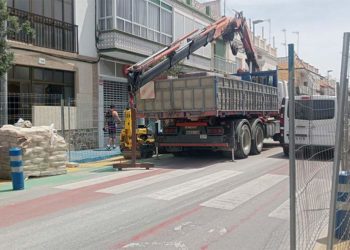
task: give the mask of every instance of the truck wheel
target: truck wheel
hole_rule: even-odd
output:
[[[181,151],[177,152],[173,152],[172,154],[176,157],[182,157],[186,156],[187,152]]]
[[[283,151],[284,155],[288,157],[289,155],[289,147],[287,146],[283,146]]]
[[[247,158],[251,150],[251,133],[248,125],[246,124],[245,124],[239,129],[238,133],[239,141],[237,144],[237,149],[235,152],[236,159],[237,158],[241,158],[239,159]]]
[[[254,129],[254,126],[252,130],[253,131],[252,135],[253,141],[252,139],[251,152],[249,152],[253,155],[256,155],[261,153],[263,149],[264,132],[262,127],[260,124],[256,124]]]

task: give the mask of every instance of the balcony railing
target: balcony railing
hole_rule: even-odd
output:
[[[235,73],[237,70],[237,66],[236,62],[223,58],[216,56],[214,58],[214,70],[215,70],[221,73]]]
[[[78,26],[50,18],[38,15],[24,11],[8,7],[8,10],[11,16],[15,16],[18,17],[20,23],[25,22],[27,19],[30,23],[32,28],[35,32],[34,37],[28,35],[21,31],[15,34],[9,35],[7,39],[26,43],[41,47],[70,52],[78,53]]]

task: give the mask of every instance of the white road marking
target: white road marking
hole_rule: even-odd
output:
[[[148,177],[138,180],[133,181],[123,184],[99,190],[97,192],[112,194],[118,194],[133,190],[153,184],[157,183],[171,179],[181,176],[189,174],[199,171],[203,169],[189,169],[187,170],[177,170],[161,174],[159,174],[155,176]]]
[[[287,179],[287,176],[279,175],[265,174],[267,175],[262,176],[240,186],[234,189],[216,197],[201,204],[201,206],[223,209],[228,210],[232,210],[244,203],[248,201],[258,195],[264,192],[283,180]]]
[[[131,170],[118,172],[113,174],[96,178],[94,178],[78,182],[56,186],[56,188],[70,190],[81,188],[96,184],[102,183],[108,181],[114,180],[142,173],[152,171],[154,171],[154,169],[150,170],[139,170],[135,171]]]
[[[237,171],[228,170],[224,170],[216,173],[204,176],[190,181],[173,186],[156,192],[149,195],[147,197],[156,199],[161,200],[172,200],[179,197],[193,192],[204,188],[232,177],[236,176],[242,173]]]
[[[289,208],[290,210],[289,201],[290,203],[289,199],[284,202],[278,207],[268,215],[269,217],[276,218],[284,220],[289,220]]]

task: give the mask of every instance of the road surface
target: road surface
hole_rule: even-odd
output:
[[[251,156],[247,159],[233,162],[218,155],[207,155],[175,158],[170,156],[155,160],[156,168],[149,170],[133,169],[116,172],[110,167],[100,171],[87,171],[82,178],[60,183],[51,183],[19,192],[12,192],[3,197],[0,192],[0,249],[185,249],[288,249],[288,219],[289,215],[288,204],[288,159],[284,157],[280,147],[270,147],[257,156]]]

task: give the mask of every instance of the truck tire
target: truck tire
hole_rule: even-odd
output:
[[[261,153],[263,149],[264,133],[262,126],[260,123],[258,123],[254,125],[252,129],[252,142],[251,149],[250,153],[253,155],[257,155]]]
[[[289,155],[289,147],[287,146],[283,146],[283,151],[284,155],[288,157]]]
[[[251,132],[248,124],[244,123],[241,127],[238,127],[238,129],[237,133],[238,137],[237,148],[235,152],[235,157],[241,159],[247,158],[251,150],[251,144],[252,140],[251,136]]]

